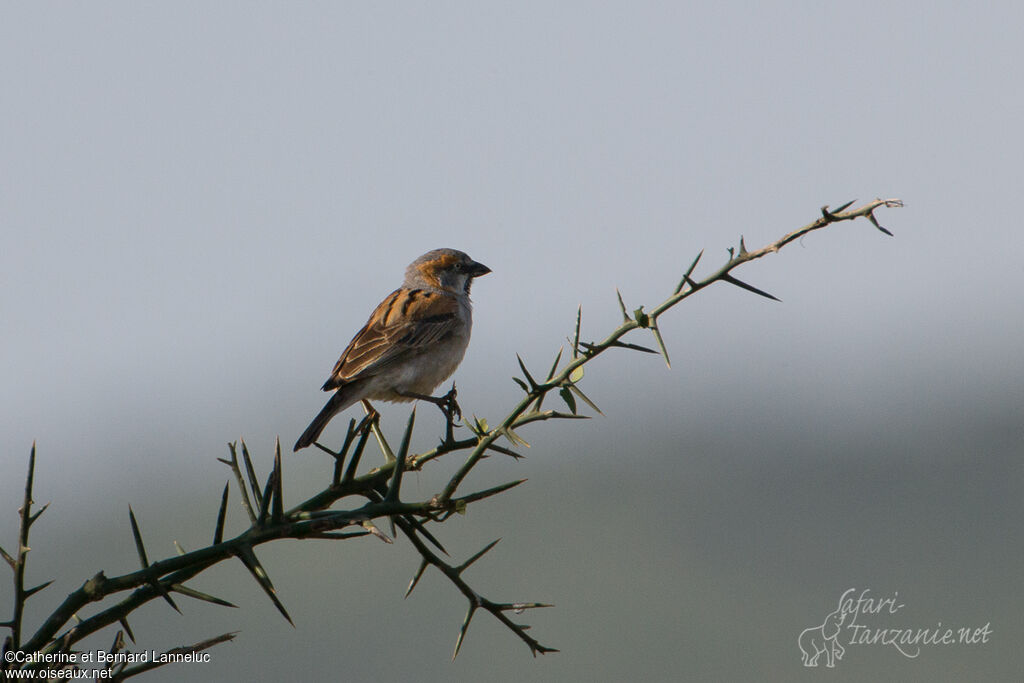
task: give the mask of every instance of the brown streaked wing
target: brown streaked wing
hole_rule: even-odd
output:
[[[322,389],[328,391],[359,378],[372,375],[388,365],[401,359],[407,353],[421,348],[442,338],[458,324],[458,302],[453,297],[425,290],[406,290],[400,289],[390,294],[375,310],[367,323],[355,336],[342,354]]]

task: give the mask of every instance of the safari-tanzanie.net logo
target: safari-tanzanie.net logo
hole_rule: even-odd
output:
[[[848,648],[867,646],[891,647],[907,658],[917,658],[924,648],[932,646],[977,645],[988,643],[992,632],[990,622],[980,626],[946,626],[940,621],[933,626],[920,627],[903,624],[899,614],[906,605],[899,601],[898,591],[887,597],[873,597],[870,589],[849,588],[841,596],[835,609],[826,616],[821,624],[807,628],[799,634],[798,641],[803,665],[807,667],[825,666],[831,668],[847,654]]]

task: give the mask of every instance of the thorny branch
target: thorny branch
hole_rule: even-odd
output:
[[[554,419],[580,419],[578,400],[600,414],[600,410],[579,387],[585,365],[612,347],[662,355],[669,365],[669,356],[658,326],[659,317],[688,297],[716,282],[725,282],[770,299],[775,297],[732,276],[733,269],[771,253],[811,232],[838,222],[867,218],[879,231],[891,235],[875,218],[877,208],[903,206],[899,199],[877,199],[855,209],[850,201],[834,211],[822,206],[820,218],[759,249],[748,251],[742,238],[725,263],[701,280],[693,276],[703,251],[692,261],[670,296],[647,313],[642,305],[630,313],[620,294],[617,299],[624,321],[601,341],[581,340],[581,309],[577,314],[571,357],[563,364],[560,349],[544,380],[538,382],[519,358],[523,378],[513,378],[525,393],[516,406],[493,428],[484,419],[465,420],[471,435],[458,440],[453,435],[454,418],[449,410],[446,433],[439,446],[419,454],[408,454],[415,418],[413,409],[397,452],[390,446],[379,424],[379,414],[368,409],[362,422],[350,421],[342,446],[336,452],[318,443],[318,447],[335,460],[331,485],[290,509],[284,509],[281,451],[278,442],[272,470],[261,486],[244,440],[239,461],[237,444],[229,444],[230,459],[221,459],[230,469],[250,526],[236,537],[224,540],[230,483],[223,488],[211,545],[150,563],[135,512],[129,509],[130,523],[141,569],[110,579],[101,571],[70,593],[29,638],[23,640],[25,603],[51,582],[25,588],[29,529],[47,507],[32,513],[35,445],[32,449],[20,519],[17,551],[12,555],[0,548],[0,554],[14,573],[14,606],[12,618],[0,624],[10,629],[2,650],[29,653],[68,653],[83,638],[115,623],[120,625],[110,652],[125,649],[124,632],[135,641],[126,617],[138,607],[159,597],[177,610],[172,593],[232,608],[232,603],[189,587],[184,583],[218,562],[237,557],[286,620],[292,621],[253,548],[283,538],[316,538],[338,540],[373,535],[389,543],[394,541],[373,522],[384,519],[403,532],[421,557],[420,567],[405,592],[409,596],[428,567],[437,568],[467,599],[470,605],[458,635],[453,657],[458,655],[474,613],[481,608],[493,616],[529,647],[533,654],[558,651],[527,635],[528,626],[515,623],[507,614],[550,605],[542,603],[507,603],[491,601],[478,593],[462,578],[465,571],[498,543],[494,541],[458,566],[441,558],[448,553],[427,526],[440,524],[467,506],[511,489],[526,480],[511,481],[482,491],[455,496],[465,478],[490,451],[521,458],[515,448],[529,444],[515,431],[533,422]],[[457,451],[468,451],[467,457],[440,492],[427,501],[401,502],[402,472],[421,469],[429,462]],[[369,436],[373,435],[385,462],[358,475]],[[194,653],[235,637],[231,632],[188,646],[170,650],[168,654]],[[621,340],[636,328],[650,330],[657,350]],[[116,680],[123,680],[156,667],[121,665],[110,670]],[[541,408],[549,392],[557,391],[569,412]],[[124,596],[85,618],[79,616],[80,610],[120,593]],[[40,664],[21,664],[0,662],[0,671],[15,668],[39,668]],[[333,510],[334,503],[348,499],[363,502]],[[513,448],[495,443],[503,436]]]

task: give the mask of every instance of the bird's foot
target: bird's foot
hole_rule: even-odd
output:
[[[462,418],[462,412],[457,400],[457,390],[453,382],[451,390],[446,394],[438,399],[437,405],[440,407],[450,425]]]
[[[445,417],[446,423],[446,432],[442,443],[450,443],[454,442],[454,438],[453,431],[454,427],[459,426],[458,421],[462,419],[462,411],[456,399],[457,395],[457,390],[454,382],[451,389],[446,395],[438,397],[406,392],[401,395],[411,398],[430,402],[437,406],[442,412]]]
[[[462,416],[462,411],[456,399],[457,395],[457,391],[454,382],[451,389],[445,396],[441,397],[441,402],[438,404],[445,416],[446,422],[446,429],[443,444],[450,444],[455,442],[453,431],[456,420],[461,420]]]

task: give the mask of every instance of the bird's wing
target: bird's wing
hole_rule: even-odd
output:
[[[459,325],[458,302],[454,297],[433,291],[418,289],[400,289],[391,293],[375,310],[366,324],[353,338],[342,354],[322,388],[327,392],[353,380],[374,375],[391,364],[415,354],[454,331]]]

